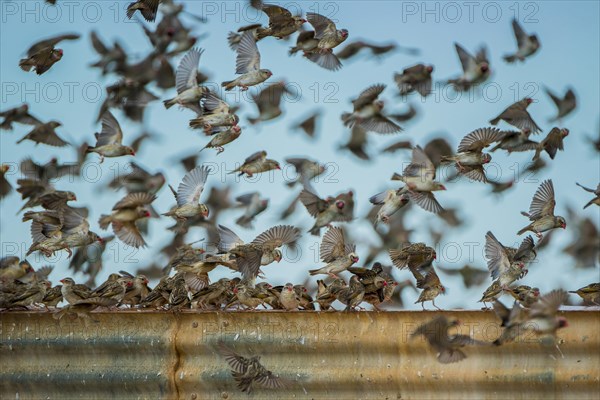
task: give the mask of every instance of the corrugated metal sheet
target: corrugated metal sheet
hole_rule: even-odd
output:
[[[96,322],[63,319],[57,322],[46,312],[13,312],[0,314],[1,334],[0,398],[4,399],[135,398],[159,399],[232,399],[249,397],[237,389],[226,362],[215,350],[216,341],[222,340],[244,356],[258,354],[266,368],[295,383],[284,391],[256,389],[252,397],[264,399],[303,398],[353,398],[394,399],[457,398],[461,399],[558,398],[596,399],[600,390],[600,311],[565,311],[570,326],[560,331],[562,358],[556,349],[541,346],[535,338],[525,335],[516,342],[500,347],[467,347],[468,358],[457,364],[444,365],[437,362],[433,353],[422,339],[410,340],[409,336],[417,326],[435,316],[437,312],[241,312],[143,312],[93,313]],[[473,334],[476,339],[492,341],[499,335],[500,328],[492,312],[470,311],[448,311],[443,314],[461,319],[460,332]]]

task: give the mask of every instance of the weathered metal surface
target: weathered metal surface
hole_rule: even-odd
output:
[[[410,340],[410,335],[417,326],[435,316],[437,312],[295,312],[209,312],[197,313],[143,312],[93,313],[96,322],[55,320],[46,312],[13,312],[0,314],[1,327],[0,358],[0,398],[31,399],[107,398],[224,399],[249,398],[237,389],[226,362],[214,349],[220,339],[242,355],[261,355],[263,366],[294,383],[284,391],[256,389],[252,397],[264,399],[303,398],[358,398],[395,399],[456,398],[460,399],[553,398],[596,399],[600,390],[600,311],[565,311],[570,326],[560,331],[562,358],[554,347],[545,347],[527,333],[516,342],[499,347],[491,346],[466,348],[467,359],[457,364],[441,365],[422,338]],[[500,328],[492,312],[470,311],[446,311],[445,315],[456,316],[462,323],[459,332],[473,334],[476,339],[492,341],[499,335]]]

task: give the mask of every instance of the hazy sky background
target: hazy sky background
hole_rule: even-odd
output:
[[[422,50],[418,57],[398,52],[379,60],[363,56],[345,62],[342,71],[328,72],[298,56],[288,57],[288,47],[294,43],[268,38],[258,43],[262,56],[262,67],[274,71],[269,83],[282,79],[294,86],[302,97],[284,102],[284,117],[252,127],[245,119],[257,113],[255,106],[235,92],[226,96],[227,101],[241,104],[242,136],[218,156],[210,148],[201,153],[201,161],[215,162],[228,171],[254,151],[265,149],[271,158],[281,161],[290,156],[306,156],[331,165],[328,182],[314,183],[319,196],[327,196],[352,188],[356,195],[356,219],[348,226],[363,260],[370,244],[378,240],[365,216],[371,207],[368,197],[396,185],[388,179],[410,159],[410,151],[378,156],[378,150],[401,138],[422,145],[437,136],[446,137],[454,146],[470,131],[488,125],[488,121],[513,102],[528,95],[538,101],[528,109],[544,131],[533,140],[541,140],[553,126],[547,121],[557,110],[543,90],[544,85],[561,95],[572,85],[578,97],[578,109],[558,126],[570,128],[564,150],[552,162],[544,152],[543,157],[551,166],[534,176],[517,176],[518,184],[499,198],[488,194],[491,188],[482,183],[453,182],[435,196],[445,208],[458,208],[466,223],[462,228],[448,230],[438,248],[438,266],[457,269],[467,262],[485,269],[483,254],[484,236],[489,229],[506,245],[517,245],[521,239],[515,233],[528,222],[518,211],[526,210],[541,180],[552,178],[557,194],[556,214],[565,216],[568,204],[584,217],[599,221],[599,207],[581,208],[592,196],[575,185],[575,181],[594,188],[600,179],[600,159],[584,137],[598,134],[600,100],[599,3],[594,1],[486,2],[310,1],[277,3],[293,10],[317,11],[338,21],[338,27],[350,30],[349,42],[360,38],[383,44],[393,42]],[[126,1],[60,1],[57,8],[33,0],[1,2],[0,91],[2,110],[28,102],[34,115],[45,121],[55,119],[63,123],[57,134],[72,143],[92,142],[101,125],[94,122],[104,97],[103,87],[119,80],[115,75],[101,77],[99,71],[87,66],[98,59],[90,44],[89,32],[95,30],[107,44],[117,39],[134,57],[141,58],[152,49],[137,22],[125,20]],[[160,135],[160,141],[145,144],[134,160],[152,171],[162,170],[170,184],[177,186],[186,171],[173,160],[200,150],[209,140],[187,127],[191,111],[164,108],[160,100],[148,106],[143,126],[129,122],[119,110],[113,110],[125,133],[124,145],[145,129]],[[215,83],[234,78],[235,54],[227,47],[227,33],[245,24],[268,21],[242,2],[186,1],[188,11],[208,17],[207,25],[182,17],[199,34],[207,35],[197,45],[205,50],[199,66]],[[371,163],[337,150],[350,133],[340,122],[340,113],[351,110],[350,100],[366,87],[379,82],[389,85],[383,94],[388,112],[406,110],[408,101],[418,107],[419,117],[405,124],[403,133],[387,136],[369,133]],[[450,89],[437,90],[425,100],[414,94],[406,101],[398,97],[392,74],[419,62],[434,64],[434,80],[441,81],[460,74],[461,67],[452,43],[456,42],[473,54],[482,43],[488,47],[493,75],[485,86],[485,95],[457,97]],[[568,221],[568,230],[555,232],[551,245],[543,250],[522,283],[539,287],[543,293],[559,286],[573,290],[599,279],[599,269],[573,269],[574,260],[560,252],[572,239],[573,221]],[[281,174],[265,175],[256,182],[236,181],[233,175],[209,177],[207,188],[231,184],[235,195],[257,190],[270,199],[269,209],[258,217],[254,230],[246,230],[233,223],[242,210],[223,212],[219,221],[248,241],[277,222],[278,215],[300,189],[288,189]],[[86,161],[87,180],[64,178],[55,183],[58,190],[75,190],[79,201],[73,205],[91,207],[91,228],[102,235],[96,220],[125,194],[106,189],[104,184],[125,168],[132,158],[108,159],[100,166],[94,153]],[[157,251],[171,239],[170,219],[151,220],[148,248],[136,250],[111,242],[99,280],[120,269],[133,271],[159,259],[164,266],[168,260]],[[56,155],[61,163],[75,161],[74,148],[57,149],[27,141],[17,146],[15,142],[28,132],[28,126],[16,125],[15,131],[0,133],[0,162],[17,164],[28,155],[41,164]],[[80,41],[60,43],[65,57],[43,76],[22,72],[17,63],[32,42],[69,31],[82,34]],[[1,202],[1,229],[2,256],[15,255],[15,242],[23,256],[31,243],[29,228],[15,213],[23,203],[15,192]],[[301,241],[302,259],[294,263],[283,261],[263,268],[272,283],[303,282],[307,270],[315,267],[314,252],[319,240],[306,234]],[[516,11],[525,31],[538,33],[542,49],[523,64],[507,65],[501,56],[517,49],[510,22]],[[460,307],[475,308],[485,286],[465,290],[459,278],[439,273],[450,294],[435,302],[443,308]],[[439,217],[413,206],[406,219],[406,226],[415,230],[412,240],[432,244],[427,226],[446,229]],[[513,179],[516,167],[524,170],[533,153],[493,153],[499,181]],[[299,132],[292,132],[290,126],[318,108],[324,111],[316,140],[312,141]],[[68,275],[66,251],[56,255],[56,268],[50,278],[55,282]],[[305,231],[314,223],[302,205],[289,221]],[[164,213],[175,203],[166,185],[153,205]],[[165,92],[149,86],[161,99],[174,97],[175,88]],[[205,237],[201,228],[190,231],[189,242]],[[406,292],[403,297],[412,309],[418,294]],[[49,263],[37,256],[29,258],[35,268]],[[396,279],[413,278],[408,271],[395,271]],[[230,272],[226,270],[210,273],[213,281]],[[15,188],[18,175],[7,176]],[[380,261],[390,264],[389,256],[381,254]],[[475,247],[474,259],[469,260],[469,248]],[[171,61],[177,65],[182,55]]]

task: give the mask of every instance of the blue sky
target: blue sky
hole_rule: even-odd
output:
[[[345,62],[342,71],[325,71],[298,56],[288,58],[287,49],[293,43],[267,38],[259,43],[263,67],[274,71],[270,83],[282,79],[295,87],[301,96],[284,102],[284,117],[252,127],[245,122],[242,136],[218,156],[210,149],[201,153],[201,161],[218,163],[218,168],[231,169],[253,151],[264,150],[281,163],[288,156],[305,156],[335,165],[328,181],[314,184],[322,197],[353,188],[357,197],[356,219],[348,226],[362,258],[366,256],[369,244],[378,241],[369,223],[361,218],[370,210],[369,196],[395,186],[388,178],[411,158],[409,151],[377,156],[378,150],[401,138],[422,145],[436,136],[446,137],[455,147],[465,134],[482,126],[515,100],[528,95],[538,101],[529,110],[546,135],[552,126],[547,120],[557,111],[542,89],[546,86],[560,94],[572,86],[578,97],[578,109],[559,125],[571,129],[563,152],[559,152],[548,168],[533,177],[518,176],[517,186],[501,197],[488,196],[490,188],[481,183],[455,182],[437,196],[442,206],[458,208],[467,225],[447,232],[438,252],[440,265],[451,269],[467,262],[485,269],[483,249],[485,231],[491,230],[504,244],[518,244],[517,230],[528,222],[518,211],[526,210],[540,181],[553,179],[557,195],[557,215],[565,215],[568,204],[582,216],[599,222],[599,207],[581,208],[591,197],[575,185],[575,181],[594,188],[600,179],[600,159],[584,138],[598,132],[600,104],[599,3],[594,1],[510,2],[451,2],[344,1],[340,2],[280,2],[292,10],[315,11],[331,17],[350,32],[350,40],[363,39],[382,44],[392,42],[422,50],[417,57],[398,52],[377,61],[364,56]],[[2,110],[28,101],[33,114],[44,120],[55,119],[64,123],[58,134],[73,143],[90,142],[100,127],[94,122],[104,94],[97,90],[117,81],[117,76],[103,77],[88,65],[98,59],[89,42],[89,32],[94,29],[106,43],[116,39],[134,56],[141,58],[151,50],[137,22],[125,21],[124,1],[74,2],[62,6],[54,9],[40,1],[4,1],[1,5],[0,91]],[[459,98],[440,85],[426,101],[412,96],[407,99],[420,110],[417,118],[405,124],[403,133],[387,137],[371,134],[369,151],[375,158],[368,164],[336,149],[349,135],[340,120],[340,114],[351,109],[350,99],[374,82],[389,85],[383,95],[388,112],[407,109],[406,101],[397,97],[392,74],[421,61],[435,66],[434,79],[441,81],[459,74],[460,64],[454,49],[454,41],[473,53],[482,43],[488,47],[493,74],[483,93]],[[123,127],[126,145],[145,128],[160,135],[160,141],[147,143],[134,160],[152,171],[163,170],[170,184],[177,185],[185,172],[173,159],[196,152],[208,141],[187,127],[191,112],[174,108],[166,111],[159,100],[149,106],[143,126],[128,121],[118,109],[114,112]],[[245,24],[257,22],[256,13],[244,3],[185,1],[188,11],[206,16],[210,21],[205,25],[184,18],[197,34],[207,35],[198,45],[205,50],[199,66],[215,83],[234,78],[235,54],[227,47],[226,33]],[[555,233],[551,246],[544,249],[522,283],[539,287],[543,292],[562,286],[573,290],[600,278],[598,269],[573,269],[574,261],[559,251],[573,238],[569,229]],[[263,176],[255,182],[235,181],[233,175],[211,177],[207,188],[231,184],[236,195],[258,190],[271,201],[268,210],[258,218],[254,230],[245,230],[233,224],[241,210],[225,212],[219,222],[234,229],[246,241],[277,222],[278,214],[297,193],[285,187],[282,175]],[[91,227],[98,232],[97,218],[124,195],[103,189],[105,183],[127,166],[131,158],[109,159],[99,166],[94,155],[88,157],[88,180],[59,180],[56,188],[76,191],[79,201],[74,205],[91,207]],[[80,41],[63,43],[64,58],[43,76],[19,70],[18,61],[36,40],[67,32],[82,33]],[[148,248],[135,251],[117,245],[99,279],[122,268],[133,270],[155,260],[159,248],[171,237],[165,229],[172,222],[165,218],[151,221]],[[56,154],[61,162],[75,161],[74,150],[14,143],[28,131],[21,125],[13,131],[0,133],[0,162],[17,163],[28,156],[43,164]],[[14,254],[14,242],[25,252],[30,245],[29,228],[15,214],[22,204],[15,192],[0,203],[2,256]],[[302,240],[303,258],[297,263],[283,262],[264,268],[270,282],[303,281],[307,270],[313,268],[316,239],[307,234]],[[510,22],[516,12],[525,30],[539,34],[541,50],[523,64],[507,65],[501,56],[516,49]],[[442,307],[474,307],[485,286],[464,291],[460,279],[439,274],[451,293],[435,302]],[[412,240],[431,243],[427,226],[444,227],[436,216],[413,206],[406,220],[407,226],[416,230]],[[517,165],[522,171],[532,155],[493,153],[501,182],[512,178]],[[318,108],[324,111],[317,139],[312,142],[298,132],[292,132],[290,126]],[[242,120],[256,113],[255,106],[235,92],[225,98],[231,103],[240,103]],[[301,206],[289,222],[306,231],[313,222]],[[175,202],[165,186],[154,205],[163,213]],[[50,278],[55,282],[68,274],[63,251]],[[173,97],[174,91],[151,90],[162,99]],[[187,237],[191,241],[203,238],[202,229],[195,229]],[[396,271],[397,279],[410,278],[408,271]],[[416,294],[405,294],[405,302],[416,301]],[[469,260],[469,246],[476,248],[474,258]],[[125,256],[132,253],[137,262],[125,261]],[[46,262],[33,258],[34,267]],[[15,187],[16,174],[8,177]],[[218,270],[210,277],[218,279]],[[177,65],[181,56],[171,61]]]

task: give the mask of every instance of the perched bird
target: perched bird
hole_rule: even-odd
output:
[[[374,224],[375,228],[380,221],[388,225],[390,217],[409,202],[409,196],[407,193],[403,193],[401,189],[395,190],[391,189],[377,194],[369,198],[369,200],[372,204],[381,206],[378,211]]]
[[[545,180],[539,187],[533,197],[528,213],[522,211],[521,214],[529,218],[532,222],[516,234],[520,235],[528,231],[535,233],[539,240],[542,238],[542,233],[555,228],[566,228],[566,222],[563,217],[554,215],[555,199],[554,189],[552,180]]]
[[[136,11],[139,11],[143,18],[148,22],[154,22],[158,11],[158,7],[162,0],[136,0],[127,6],[126,16],[127,14],[128,20],[132,18]]]
[[[29,106],[26,102],[20,106],[16,107],[0,112],[0,117],[4,118],[0,125],[0,129],[8,130],[12,130],[13,126],[12,124],[16,123],[28,125],[39,125],[43,123],[40,120],[33,116],[29,112]]]
[[[195,118],[190,120],[189,125],[192,129],[197,129],[202,128],[207,135],[209,135],[220,132],[214,129],[218,127],[227,127],[236,126],[239,120],[233,109],[229,104],[221,99],[213,92],[209,90],[202,99],[202,112]]]
[[[394,76],[394,80],[398,87],[401,97],[407,95],[415,91],[419,93],[423,97],[430,95],[432,84],[432,79],[431,75],[434,68],[433,65],[417,64],[406,68],[400,73],[396,73]]]
[[[431,264],[425,268],[411,268],[410,270],[416,280],[416,288],[423,289],[418,298],[414,304],[421,303],[423,309],[425,311],[424,302],[431,301],[433,306],[439,310],[441,310],[435,303],[435,298],[441,294],[446,294],[446,288],[442,285],[438,275]]]
[[[242,204],[245,209],[244,214],[236,220],[236,224],[246,228],[252,228],[255,217],[266,210],[270,200],[261,198],[260,192],[252,192],[236,197],[236,201]]]
[[[107,229],[109,224],[112,225],[113,232],[123,243],[136,248],[145,247],[146,243],[140,232],[136,222],[141,219],[150,217],[151,213],[147,208],[157,197],[148,193],[130,193],[114,205],[111,215],[102,215],[99,220],[100,229]]]
[[[314,235],[320,235],[320,231],[322,227],[328,226],[333,222],[344,222],[351,221],[354,217],[354,200],[352,191],[339,194],[335,197],[330,196],[323,200],[315,194],[304,188],[299,197],[300,201],[305,207],[311,216],[315,218],[315,223],[308,232]]]
[[[502,136],[497,145],[492,148],[489,152],[494,152],[495,150],[500,149],[506,150],[509,154],[513,152],[520,152],[534,150],[538,149],[539,143],[529,139],[531,132],[528,128],[523,130],[511,131],[502,131]]]
[[[252,96],[252,98],[258,109],[259,115],[255,117],[249,117],[248,120],[252,125],[256,124],[260,122],[269,121],[278,118],[282,113],[280,106],[283,95],[292,93],[287,87],[284,81],[280,81],[266,87],[257,94]]]
[[[202,193],[208,177],[212,172],[207,166],[198,166],[186,173],[176,192],[171,186],[171,189],[177,201],[177,206],[162,215],[174,217],[175,219],[182,220],[199,216],[206,218],[209,216],[209,210],[207,206],[199,202]]]
[[[483,303],[483,310],[488,310],[487,303],[493,303],[500,298],[504,291],[504,290],[500,284],[498,278],[485,290],[481,298],[478,302]]]
[[[358,98],[352,101],[354,109],[352,113],[343,113],[341,118],[345,126],[352,128],[355,124],[368,131],[372,131],[382,134],[387,134],[399,132],[403,129],[381,113],[384,106],[384,102],[377,99],[387,85],[382,84],[378,84],[369,87],[359,94]]]
[[[50,69],[54,64],[62,59],[63,55],[63,50],[54,48],[58,43],[64,40],[76,40],[80,38],[80,34],[65,34],[42,40],[32,45],[27,52],[27,58],[21,59],[18,66],[24,71],[28,72],[35,68],[36,75],[41,75]]]
[[[50,146],[59,147],[63,147],[68,145],[68,143],[58,136],[55,129],[63,125],[57,121],[49,121],[49,122],[36,125],[30,132],[18,141],[16,143],[18,144],[26,140],[30,140],[38,144],[45,144]]]
[[[408,191],[408,195],[410,200],[418,205],[423,209],[437,214],[444,210],[435,197],[432,191],[446,190],[445,186],[435,180],[436,174],[436,168],[432,162],[420,146],[415,146],[412,152],[412,156],[411,163],[403,170],[402,175],[396,173],[392,176],[392,180],[399,180],[405,183]]]
[[[119,123],[110,111],[106,111],[102,117],[102,128],[101,132],[95,134],[96,140],[96,146],[87,148],[86,153],[96,153],[100,155],[100,163],[103,163],[105,157],[118,157],[126,155],[130,155],[135,156],[135,151],[129,146],[122,145],[123,133]]]
[[[436,357],[439,362],[443,364],[455,363],[461,361],[467,357],[465,353],[460,349],[468,345],[484,345],[485,343],[474,340],[470,336],[457,334],[450,335],[448,331],[451,327],[455,327],[460,324],[458,320],[453,318],[448,320],[444,315],[436,317],[430,321],[419,326],[411,335],[411,339],[422,334],[430,345],[437,353]]]
[[[254,153],[245,159],[243,164],[232,171],[228,172],[228,174],[238,173],[238,177],[246,174],[249,178],[256,174],[267,172],[273,170],[281,170],[280,164],[276,161],[271,159],[267,159],[267,151],[259,151]]]
[[[535,287],[533,288],[529,286],[525,285],[521,285],[516,287],[511,287],[507,292],[524,307],[529,308],[536,302],[539,300],[540,293],[539,288]]]
[[[533,160],[534,161],[538,159],[542,150],[546,151],[552,160],[555,157],[557,150],[564,150],[563,141],[565,137],[569,135],[569,130],[565,128],[554,127],[542,141],[538,144]]]
[[[273,75],[269,69],[260,69],[260,54],[256,44],[256,40],[253,36],[252,32],[247,31],[242,34],[243,35],[237,48],[236,69],[236,74],[241,74],[236,79],[222,82],[221,86],[223,86],[227,92],[238,86],[243,90],[248,90],[249,87],[259,84],[263,82]]]
[[[297,241],[301,235],[299,229],[289,225],[277,225],[265,231],[259,235],[251,242],[246,244],[232,231],[226,227],[218,225],[219,242],[217,247],[221,253],[228,253],[236,257],[237,267],[245,280],[252,282],[259,274],[261,265],[267,265],[275,261],[279,262],[282,258],[280,247],[285,246],[295,248]]]
[[[456,90],[461,91],[469,90],[472,86],[483,83],[490,77],[491,73],[486,49],[483,47],[479,49],[475,57],[470,54],[463,48],[459,44],[455,43],[455,48],[459,57],[463,71],[462,76],[454,79],[450,79],[448,83],[452,84]]]
[[[307,158],[297,158],[287,158],[285,162],[293,166],[298,177],[285,183],[288,185],[286,186],[293,187],[298,183],[300,183],[304,189],[313,192],[311,181],[324,173],[327,169],[325,165]]]
[[[557,108],[557,115],[549,119],[549,122],[554,122],[560,120],[570,114],[576,108],[577,104],[576,97],[574,91],[570,88],[568,89],[563,98],[560,98],[556,95],[549,89],[545,88],[546,93],[551,99]]]
[[[442,162],[454,162],[458,171],[469,179],[486,183],[487,179],[483,165],[489,163],[493,157],[488,153],[484,153],[481,151],[492,143],[499,141],[503,136],[502,132],[496,128],[481,128],[473,131],[466,135],[459,144],[457,153],[452,156],[443,156],[441,159]]]
[[[584,186],[578,183],[575,183],[586,191],[592,193],[594,193],[595,197],[591,200],[583,207],[584,209],[588,207],[593,204],[600,206],[600,182],[596,188],[597,189],[592,189]]]
[[[200,85],[198,78],[198,66],[204,49],[193,48],[184,56],[179,65],[176,72],[176,80],[177,96],[171,99],[165,100],[163,103],[167,109],[176,104],[190,109],[200,116],[202,115],[202,109],[199,103],[200,99],[210,90]]]
[[[590,303],[594,305],[600,306],[600,283],[593,283],[579,289],[575,291],[569,291],[569,293],[573,293],[578,295],[583,299],[584,303]]]
[[[68,277],[60,280],[62,284],[61,293],[64,300],[69,304],[76,304],[78,301],[89,298],[92,292],[92,291],[88,286],[81,284],[76,284],[72,278]]]
[[[224,357],[231,369],[231,373],[238,387],[242,392],[246,392],[248,395],[252,394],[255,384],[264,388],[271,389],[283,389],[289,386],[287,381],[275,375],[264,367],[260,362],[261,356],[254,356],[247,358],[240,355],[228,347],[223,342],[219,342],[217,349],[220,355]]]
[[[512,63],[518,60],[522,62],[525,61],[525,58],[530,57],[538,51],[540,47],[540,43],[536,34],[527,34],[521,27],[516,18],[512,19],[512,26],[517,43],[518,48],[516,53],[506,55],[502,58],[508,63]]]
[[[338,290],[335,295],[338,301],[339,301],[346,306],[345,311],[353,310],[360,305],[364,298],[365,294],[365,287],[360,281],[358,275],[353,275],[349,281],[349,285]]]
[[[309,270],[309,274],[312,276],[320,274],[327,274],[337,279],[337,274],[346,270],[360,260],[356,252],[356,245],[345,241],[343,230],[338,227],[330,227],[323,237],[320,247],[320,257],[322,262],[327,263],[324,267],[317,269]]]
[[[12,186],[5,177],[6,173],[11,170],[10,169],[10,165],[6,164],[0,164],[0,199],[1,199],[7,196],[12,190]]]
[[[535,122],[527,110],[528,106],[534,101],[530,98],[525,98],[514,103],[508,107],[495,118],[489,121],[493,125],[497,125],[500,120],[502,120],[522,130],[527,130],[534,134],[540,133],[541,129]]]
[[[13,256],[7,256],[0,259],[0,281],[4,282],[12,280],[17,280],[25,276],[26,274],[34,272],[34,270],[30,263],[26,260],[20,260],[19,257]]]
[[[346,283],[343,279],[339,278],[335,279],[328,285],[322,280],[317,280],[318,287],[317,288],[317,292],[316,301],[319,305],[319,310],[324,311],[333,310],[332,303],[337,300],[336,295],[339,290],[346,286]]]
[[[294,289],[294,285],[291,283],[286,283],[283,288],[279,296],[279,300],[281,304],[286,311],[297,311],[299,307],[299,300],[297,295]]]

